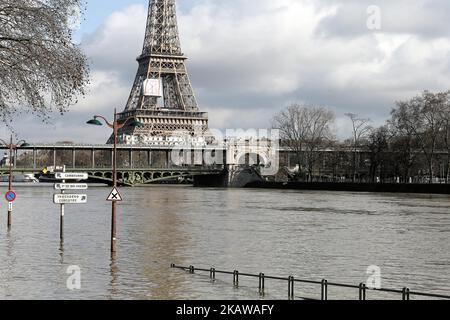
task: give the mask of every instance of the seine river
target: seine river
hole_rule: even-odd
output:
[[[183,271],[171,269],[171,264],[209,268],[213,266],[218,269],[279,276],[290,276],[314,280],[325,278],[331,281],[358,285],[367,279],[366,269],[372,265],[381,267],[382,287],[401,289],[406,286],[414,290],[450,295],[450,197],[443,196],[256,190],[197,189],[190,187],[156,187],[121,189],[125,200],[118,208],[118,254],[112,259],[110,253],[110,204],[105,201],[109,188],[93,187],[88,192],[89,204],[66,206],[65,241],[62,248],[59,239],[59,207],[52,203],[53,189],[49,186],[34,187],[16,187],[18,198],[14,206],[13,229],[7,233],[6,222],[7,205],[3,197],[0,207],[0,299],[260,299],[257,279],[240,279],[240,289],[233,288],[232,276],[217,275],[217,282],[211,283],[208,274],[189,275]],[[265,299],[287,299],[287,284],[267,280]],[[68,271],[69,266],[79,266],[81,273],[81,289],[72,291],[67,288]],[[296,296],[320,298],[320,287],[296,285]],[[329,289],[329,298],[358,298],[358,292],[351,289]],[[385,296],[369,293],[368,298],[401,298],[397,296]],[[2,195],[6,187],[1,187]]]

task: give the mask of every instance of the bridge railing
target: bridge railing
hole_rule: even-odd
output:
[[[12,157],[14,168],[21,169],[29,169],[27,168],[40,169],[51,167],[64,166],[68,169],[102,170],[107,169],[112,166],[113,153],[113,149],[93,148],[81,148],[77,149],[71,146],[63,146],[60,148],[53,146],[47,148],[39,149],[35,146],[32,146],[15,151]],[[173,161],[173,155],[169,149],[162,150],[149,148],[145,149],[138,149],[131,147],[123,149],[119,149],[117,155],[119,168],[132,170],[152,168],[163,169],[178,169],[186,167],[186,165],[176,165],[176,161]],[[0,157],[0,168],[9,166],[9,157],[8,155],[1,159]],[[186,162],[192,167],[193,159],[189,160],[189,154],[186,152]],[[209,165],[204,165],[205,168],[209,168]]]
[[[256,274],[246,273],[242,273],[237,270],[231,271],[223,271],[213,268],[207,269],[197,268],[193,266],[188,267],[171,264],[171,268],[183,270],[193,274],[196,272],[204,272],[209,273],[209,275],[212,280],[216,280],[216,274],[232,275],[233,283],[235,287],[239,287],[239,279],[242,277],[258,279],[260,295],[264,295],[267,280],[287,282],[288,286],[288,299],[295,299],[295,284],[300,284],[298,283],[320,286],[320,299],[318,299],[299,297],[303,299],[314,300],[328,300],[329,287],[337,287],[357,290],[358,294],[359,300],[367,300],[367,295],[369,291],[396,294],[403,300],[409,300],[414,296],[425,298],[432,298],[446,300],[450,300],[450,295],[446,295],[413,291],[406,287],[402,289],[374,288],[369,288],[365,283],[361,283],[358,285],[354,285],[332,282],[325,279],[318,281],[302,279],[298,279],[293,276],[284,277],[274,276],[269,276],[262,273]]]
[[[163,166],[133,167],[118,167],[116,171],[172,171],[195,172],[220,172],[224,171],[224,165],[216,165],[214,166],[171,166],[167,167]],[[112,171],[111,166],[82,167],[78,167],[74,168],[67,165],[67,170],[80,171]],[[18,166],[13,168],[13,172],[17,173],[20,172],[31,172],[38,173],[43,172],[46,167],[36,167],[36,168],[24,166]],[[0,173],[4,174],[9,172],[9,166],[0,166]]]

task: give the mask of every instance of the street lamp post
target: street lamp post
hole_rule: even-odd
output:
[[[87,124],[91,125],[102,126],[102,123],[99,119],[103,120],[107,126],[113,130],[113,135],[114,143],[112,167],[113,175],[113,187],[117,189],[117,154],[118,134],[119,130],[125,127],[127,124],[133,126],[137,127],[143,125],[133,117],[129,117],[120,123],[117,119],[117,111],[115,108],[114,113],[114,119],[111,124],[104,116],[94,116],[93,119],[88,121]],[[116,252],[116,242],[117,240],[116,235],[117,231],[116,222],[117,213],[116,211],[117,205],[117,201],[113,199],[112,204],[111,241],[111,252],[114,253]]]
[[[11,135],[9,144],[4,141],[5,140],[0,139],[0,141],[3,145],[9,149],[9,171],[8,188],[8,192],[14,191],[13,190],[12,186],[13,180],[13,160],[12,162],[13,155],[13,151],[14,151],[21,147],[25,147],[29,145],[25,142],[25,140],[18,141],[18,142],[14,144],[13,141],[13,136]],[[11,229],[12,223],[12,206],[10,205],[8,206],[7,225],[8,229]]]

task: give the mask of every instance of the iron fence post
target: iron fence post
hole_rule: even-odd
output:
[[[366,299],[366,284],[362,283],[359,286],[359,300],[361,301],[365,301]]]
[[[405,301],[409,301],[410,299],[410,289],[408,288],[403,288],[402,293],[402,300]]]
[[[288,281],[288,291],[289,299],[294,299],[294,288],[295,278],[293,276],[289,276]]]
[[[289,276],[288,278],[280,277],[267,276],[268,279],[283,281],[288,281],[288,293],[289,299],[295,299],[295,282],[304,283],[309,283],[321,285],[321,300],[328,300],[328,286],[359,289],[359,300],[363,301],[367,300],[367,291],[370,290],[365,283],[361,283],[357,286],[348,284],[330,283],[325,279],[318,281],[295,279],[294,276]],[[405,286],[404,288],[400,290],[381,288],[376,291],[402,294],[402,300],[406,301],[410,300],[411,295],[416,295],[426,297],[432,297],[437,298],[450,299],[450,296],[437,294],[414,292]],[[223,274],[233,275],[233,284],[237,289],[239,285],[239,276],[241,275],[238,270],[231,271],[218,271],[214,268],[208,269],[198,269],[199,272],[209,272],[211,279],[216,280],[216,273]],[[264,273],[252,274],[243,273],[242,276],[247,277],[258,278],[259,282],[259,291],[261,296],[264,297],[265,285],[265,279],[266,277]],[[184,267],[171,264],[171,268],[176,268],[184,270],[192,274],[194,274],[196,270],[194,266]]]
[[[235,287],[238,287],[239,285],[239,271],[235,270],[233,273],[233,283]]]
[[[328,300],[328,281],[324,279],[323,279],[321,283],[321,300],[323,301]]]
[[[260,294],[264,294],[265,286],[265,277],[264,273],[260,273],[259,276],[259,288]]]

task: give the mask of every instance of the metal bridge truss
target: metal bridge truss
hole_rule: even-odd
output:
[[[90,181],[110,184],[112,180],[112,166],[113,150],[111,145],[87,146],[79,146],[59,145],[54,146],[38,145],[16,150],[13,156],[13,172],[17,174],[23,174],[27,173],[40,174],[46,169],[52,170],[66,166],[66,171],[77,172],[88,172]],[[223,174],[225,170],[225,165],[188,165],[173,164],[171,157],[173,148],[168,146],[152,147],[143,147],[119,146],[118,151],[118,178],[120,185],[135,186],[149,184],[161,181],[175,180],[202,175],[216,175]],[[9,164],[3,163],[0,167],[0,176],[5,176],[9,174]],[[188,150],[186,154],[192,157],[197,150]],[[6,154],[7,150],[3,147],[0,147]]]

